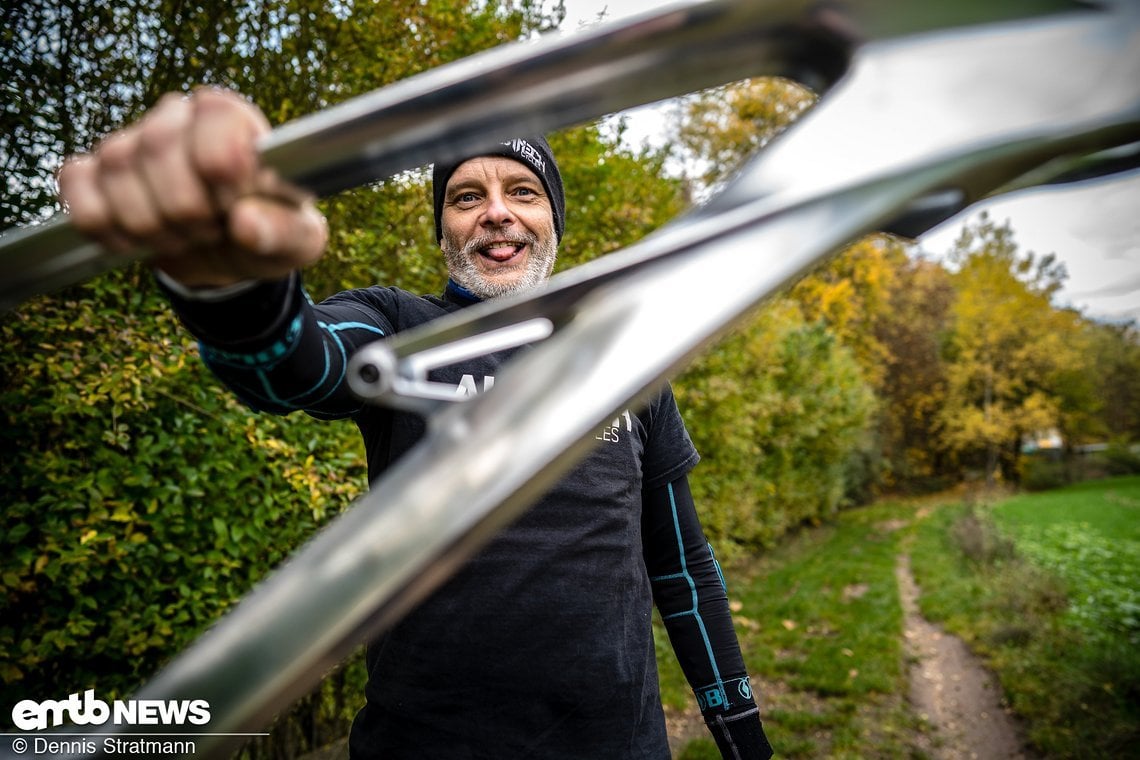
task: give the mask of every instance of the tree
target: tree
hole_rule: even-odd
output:
[[[7,179],[0,223],[6,226],[43,217],[57,209],[51,176],[65,156],[88,147],[98,138],[140,113],[162,94],[204,84],[228,86],[248,94],[263,107],[273,124],[283,122],[474,52],[556,26],[562,12],[559,6],[549,16],[535,0],[488,2],[397,0],[381,3],[328,3],[315,0],[256,0],[246,3],[186,3],[179,0],[124,0],[113,5],[62,0],[28,0],[3,5],[0,62],[11,83],[0,126],[0,156]]]
[[[690,424],[690,432],[704,460],[692,475],[693,490],[706,532],[721,545],[753,550],[772,546],[788,531],[808,521],[824,519],[846,504],[851,464],[867,444],[867,431],[874,415],[875,399],[849,349],[842,345],[822,323],[805,321],[795,302],[781,298],[754,314],[680,377],[675,384],[678,403]]]
[[[1090,357],[1094,368],[1088,373],[1094,386],[1094,394],[1099,403],[1096,409],[1098,418],[1097,431],[1112,438],[1124,441],[1140,441],[1140,331],[1134,321],[1122,324],[1089,322],[1086,327]]]
[[[875,329],[878,324],[890,318],[892,307],[892,295],[898,288],[897,281],[908,262],[906,246],[901,239],[887,235],[870,235],[854,243],[816,268],[790,289],[789,296],[797,301],[808,321],[822,320],[841,342],[851,348],[867,379],[876,390],[880,390],[885,380],[886,369],[891,359],[888,346],[881,341]]]
[[[944,486],[949,477],[947,453],[939,444],[938,422],[946,392],[946,367],[943,355],[949,329],[949,313],[955,294],[950,274],[940,263],[914,256],[897,269],[885,318],[879,319],[873,327],[878,341],[884,348],[885,364],[878,389],[881,399],[880,436],[885,467],[884,480],[887,487],[922,490]]]
[[[129,84],[142,81],[140,67],[143,56],[135,57],[131,46],[123,42],[133,35],[128,22],[141,3],[121,3],[116,11],[108,7],[86,8],[60,0],[32,0],[5,3],[0,13],[4,44],[0,46],[0,65],[8,76],[0,127],[0,156],[6,181],[0,212],[0,225],[6,227],[46,216],[56,208],[51,175],[64,157],[126,117],[140,93]]]
[[[958,267],[952,278],[958,295],[951,309],[952,327],[948,343],[947,396],[939,421],[943,443],[966,464],[981,467],[989,481],[1001,474],[1014,479],[1023,436],[1060,426],[1059,374],[1079,364],[1080,316],[1072,311],[1055,309],[1050,301],[1067,276],[1052,254],[1040,258],[1031,253],[1020,256],[1009,225],[997,226],[984,214],[975,226],[964,228],[951,253],[951,262]]]
[[[682,100],[684,116],[674,138],[692,165],[699,167],[693,180],[706,189],[714,186],[732,174],[744,160],[765,145],[794,121],[815,102],[816,97],[811,91],[790,80],[774,77],[758,77],[710,89]]]

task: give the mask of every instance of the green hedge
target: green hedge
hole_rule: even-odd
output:
[[[54,698],[89,687],[110,698],[128,692],[210,623],[360,490],[366,481],[362,450],[353,426],[323,424],[301,416],[286,419],[252,415],[212,378],[197,358],[197,347],[176,325],[144,272],[112,274],[64,296],[39,299],[0,323],[2,349],[0,490],[4,500],[3,529],[0,533],[0,678],[5,706],[24,698]]]

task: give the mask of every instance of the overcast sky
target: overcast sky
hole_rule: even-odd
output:
[[[939,255],[948,250],[963,225],[984,207],[996,222],[1009,221],[1020,249],[1041,254],[1056,253],[1065,264],[1070,277],[1058,299],[1059,305],[1075,306],[1091,317],[1114,319],[1140,318],[1140,172],[1122,178],[1060,189],[1039,189],[987,202],[940,226],[921,239],[920,244],[930,254]],[[565,30],[596,21],[601,11],[611,20],[661,7],[661,0],[565,0],[566,15]],[[637,139],[654,139],[669,111],[639,110],[630,114],[630,134]]]

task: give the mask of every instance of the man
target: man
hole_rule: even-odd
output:
[[[725,758],[770,757],[732,624],[723,580],[698,522],[686,477],[698,459],[667,386],[644,409],[628,411],[600,434],[601,443],[586,459],[439,590],[368,647],[366,702],[353,724],[350,745],[354,758],[668,758],[650,619],[655,600],[707,723]],[[69,160],[60,174],[61,194],[77,227],[115,249],[144,244],[156,252],[156,274],[187,327],[200,339],[204,360],[242,399],[257,409],[354,419],[364,438],[372,481],[424,434],[423,421],[414,415],[363,405],[344,387],[344,364],[357,347],[477,302],[534,287],[549,278],[566,221],[561,173],[542,137],[522,137],[432,170],[436,234],[451,278],[442,297],[420,297],[395,288],[373,287],[347,291],[314,306],[302,290],[299,270],[322,254],[328,233],[312,201],[258,165],[254,141],[269,128],[261,113],[232,93],[202,89],[190,97],[166,97],[138,123],[107,138],[93,154]],[[430,380],[483,389],[515,351],[507,350],[436,371]]]

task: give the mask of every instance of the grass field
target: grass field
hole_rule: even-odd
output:
[[[1025,720],[1031,740],[1046,758],[1094,757],[1101,758],[1140,757],[1140,649],[1136,590],[1140,587],[1140,552],[1137,537],[1140,478],[1130,477],[1084,483],[1051,492],[1022,496],[997,502],[942,510],[920,525],[915,538],[915,573],[925,592],[921,604],[924,614],[966,640],[998,674],[1010,705]]]
[[[886,505],[846,512],[832,525],[805,531],[769,555],[729,567],[729,587],[747,667],[760,688],[765,724],[781,757],[821,758],[914,757],[910,741],[918,724],[905,705],[906,683],[901,639],[902,615],[894,572],[902,523],[908,516],[907,506]],[[675,709],[689,704],[688,688],[666,648],[662,661],[663,700]],[[711,741],[703,738],[693,741],[681,756],[687,760],[720,757]]]
[[[993,512],[994,521],[1004,533],[1012,538],[1019,552],[1036,566],[1056,576],[1065,587],[1072,623],[1092,638],[1120,639],[1140,648],[1140,476],[1081,484],[1049,493],[1015,498],[1002,503]]]
[[[998,675],[1008,702],[1023,719],[1036,750],[1043,758],[1140,758],[1140,599],[1140,477],[1100,481],[989,503],[938,502],[886,503],[842,513],[834,523],[802,532],[771,553],[726,567],[744,654],[761,697],[766,727],[781,758],[922,758],[921,724],[908,708],[901,611],[894,569],[899,553],[909,552],[922,595],[922,613],[964,639]],[[661,653],[663,698],[675,710],[692,705],[688,689],[665,644]],[[681,754],[688,760],[719,757],[710,740],[697,738]]]

